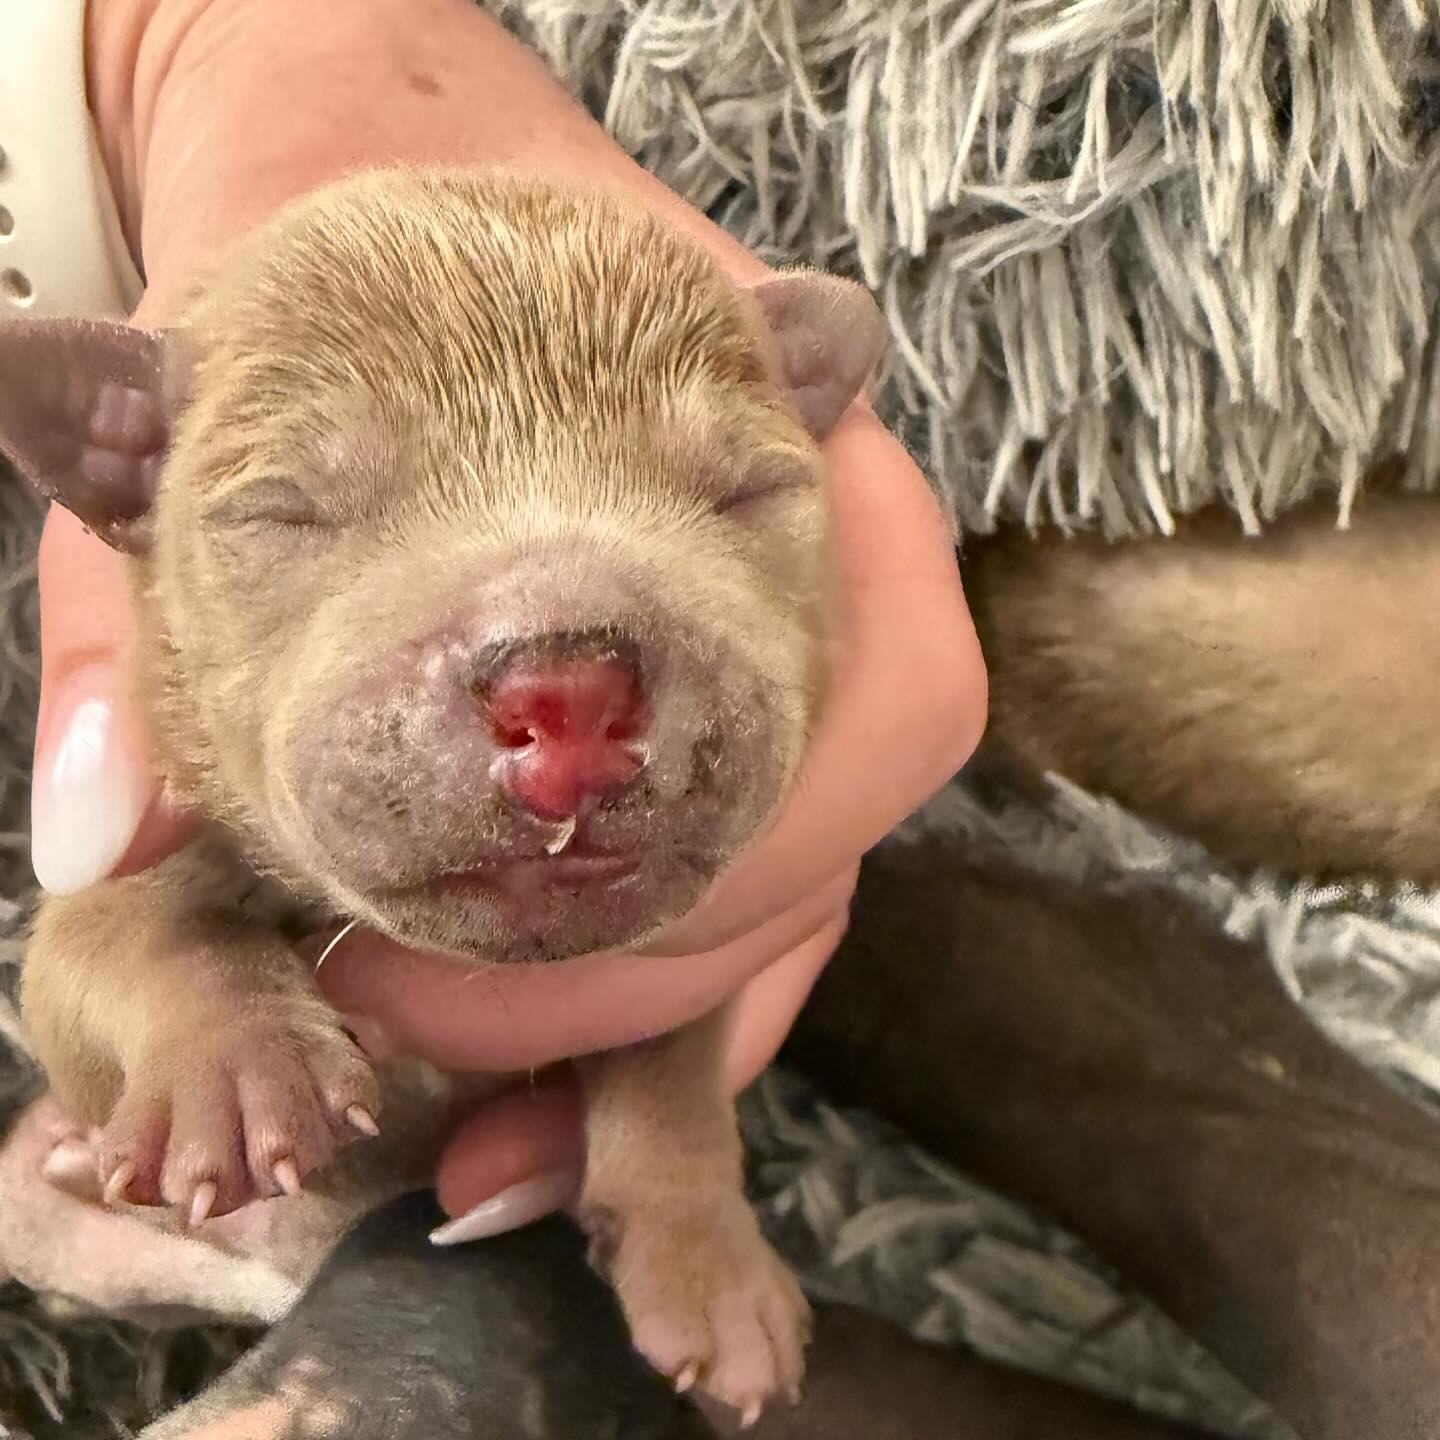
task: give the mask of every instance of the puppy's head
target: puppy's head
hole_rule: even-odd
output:
[[[247,836],[258,857],[335,906],[410,943],[495,958],[545,959],[634,942],[694,905],[717,872],[768,820],[795,774],[825,689],[830,602],[827,509],[818,445],[862,384],[882,344],[883,326],[864,292],[838,281],[797,273],[737,293],[703,256],[655,222],[610,201],[460,172],[376,172],[316,193],[253,234],[217,268],[174,332],[51,322],[0,328],[0,441],[41,486],[136,560],[154,664],[149,709],[176,788]]]

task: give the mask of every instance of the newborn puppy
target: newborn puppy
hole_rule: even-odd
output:
[[[222,1377],[140,1433],[143,1440],[473,1440],[476,1436],[560,1440],[705,1440],[711,1434],[628,1347],[623,1320],[608,1289],[586,1268],[583,1242],[558,1216],[460,1252],[436,1251],[424,1238],[439,1217],[433,1199],[410,1193],[361,1220],[333,1253],[298,1304]]]
[[[110,1199],[183,1207],[193,1222],[296,1187],[348,1141],[373,1132],[381,1095],[370,1063],[319,996],[290,942],[321,924],[344,918],[475,963],[547,961],[638,942],[694,906],[718,872],[769,821],[795,775],[826,690],[830,604],[827,508],[818,445],[859,390],[882,346],[883,321],[860,289],[800,272],[737,293],[708,258],[653,219],[603,198],[463,171],[395,171],[359,175],[295,203],[224,257],[170,333],[73,321],[0,326],[0,444],[45,492],[131,558],[143,648],[138,696],[171,797],[211,819],[205,839],[154,870],[42,906],[24,974],[23,1015],[58,1097],[78,1122],[104,1125],[102,1179]],[[581,1213],[650,1362],[753,1417],[769,1395],[798,1387],[808,1312],[742,1197],[739,1141],[721,1070],[722,1015],[641,1046],[581,1062],[590,1119]]]

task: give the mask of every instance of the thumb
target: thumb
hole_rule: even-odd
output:
[[[54,894],[73,893],[109,875],[143,869],[183,843],[194,823],[165,806],[146,758],[144,736],[128,694],[136,637],[124,559],[93,536],[68,512],[52,506],[42,537],[40,555],[42,685],[32,790],[32,865],[41,884]]]
[[[441,1246],[484,1238],[527,1225],[576,1198],[584,1166],[583,1101],[578,1081],[569,1067],[560,1067],[491,1099],[472,1115],[452,1139],[435,1180],[441,1207],[455,1218],[431,1237]]]

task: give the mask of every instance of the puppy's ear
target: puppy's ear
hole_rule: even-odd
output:
[[[780,369],[779,377],[807,428],[817,440],[824,440],[859,391],[884,353],[888,340],[888,326],[870,294],[856,283],[811,271],[793,271],[751,287],[749,293],[758,304],[775,341]]]
[[[160,466],[167,451],[184,384],[171,336],[115,322],[46,319],[0,322],[0,448],[41,493],[66,508],[113,548],[135,554],[150,545],[150,510]]]

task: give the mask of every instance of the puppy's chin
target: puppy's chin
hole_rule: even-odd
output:
[[[721,866],[695,857],[673,854],[605,865],[565,864],[564,857],[449,873],[420,885],[363,898],[361,918],[407,947],[449,954],[478,963],[550,963],[602,951],[635,947],[697,906]]]

